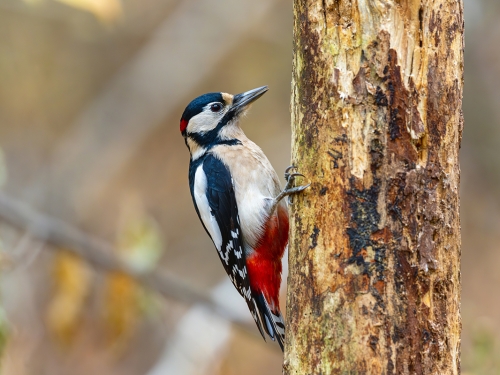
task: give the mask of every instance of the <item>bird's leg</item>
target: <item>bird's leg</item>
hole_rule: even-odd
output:
[[[293,186],[296,177],[300,176],[305,178],[305,176],[299,173],[290,173],[291,169],[292,170],[296,168],[292,165],[285,170],[285,180],[287,181],[285,187],[274,200],[269,212],[272,214],[281,200],[288,196],[289,198],[288,203],[291,204],[292,202],[290,199],[292,195],[294,195],[303,191],[311,185],[310,183],[306,185],[297,186]]]

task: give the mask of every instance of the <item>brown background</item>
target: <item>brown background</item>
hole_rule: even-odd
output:
[[[292,51],[292,9],[289,1],[282,0],[245,2],[156,0],[0,0],[0,144],[3,154],[0,181],[6,177],[1,190],[43,212],[65,220],[126,250],[141,243],[145,251],[162,251],[157,265],[208,292],[226,277],[192,207],[187,180],[188,153],[177,126],[184,106],[195,96],[212,90],[236,93],[265,84],[271,89],[253,108],[243,125],[247,134],[261,146],[281,176],[290,158],[289,106]],[[189,307],[140,290],[129,280],[90,269],[79,261],[52,250],[23,232],[1,223],[3,329],[7,342],[2,362],[3,374],[144,374],[162,359],[173,341]],[[500,84],[500,4],[495,0],[465,0],[466,35],[465,125],[461,156],[463,252],[462,273],[463,371],[469,374],[498,374],[500,370],[500,253],[497,246],[500,240]],[[235,329],[212,358],[184,373],[215,374],[280,374],[282,356],[276,348]],[[178,347],[199,359],[202,348]]]

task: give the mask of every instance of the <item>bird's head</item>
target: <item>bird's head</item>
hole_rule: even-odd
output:
[[[229,141],[234,133],[232,130],[238,126],[238,120],[249,106],[253,102],[261,96],[269,89],[266,85],[258,88],[235,95],[224,93],[208,93],[200,96],[189,103],[181,117],[180,124],[180,130],[185,139],[192,155],[198,150],[206,149],[208,147],[222,141]]]

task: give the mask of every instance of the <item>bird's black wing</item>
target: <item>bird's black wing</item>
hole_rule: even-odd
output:
[[[190,184],[194,202],[199,217],[217,249],[219,257],[231,281],[238,291],[244,298],[257,325],[264,338],[262,323],[252,293],[248,274],[236,199],[233,182],[230,172],[221,160],[211,154],[207,154],[203,159],[190,167]]]

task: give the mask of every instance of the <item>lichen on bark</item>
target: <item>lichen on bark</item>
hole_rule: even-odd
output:
[[[284,374],[457,374],[460,370],[460,271],[459,174],[458,155],[463,121],[461,107],[463,80],[463,12],[461,0],[294,0],[294,49],[292,95],[292,161],[312,182],[311,188],[292,204],[287,311],[287,332]]]

